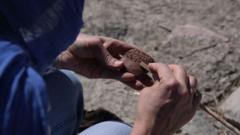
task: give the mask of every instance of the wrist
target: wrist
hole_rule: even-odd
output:
[[[144,122],[144,123],[139,121],[135,121],[132,132],[131,131],[131,135],[152,135],[152,127],[148,125]]]
[[[166,126],[156,123],[155,124],[155,119],[153,118],[154,119],[143,120],[145,121],[141,120],[136,120],[134,124],[133,129],[131,133],[131,135],[171,135],[174,133],[171,133],[165,130],[168,130],[164,128]]]

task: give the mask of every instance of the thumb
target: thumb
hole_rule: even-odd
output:
[[[123,61],[117,59],[112,56],[107,49],[102,46],[101,49],[101,56],[99,58],[103,65],[111,69],[115,69],[113,70],[119,69],[123,67]]]

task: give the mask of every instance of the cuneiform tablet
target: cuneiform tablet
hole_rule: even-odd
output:
[[[123,60],[124,64],[125,67],[128,72],[132,73],[136,76],[142,76],[140,75],[144,74],[144,70],[140,65],[141,61],[142,62],[146,64],[148,64],[154,62],[154,59],[149,55],[145,53],[144,52],[137,49],[131,49],[124,54],[123,55],[121,59]]]

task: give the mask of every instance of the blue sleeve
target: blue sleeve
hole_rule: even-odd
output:
[[[0,135],[44,135],[48,134],[47,128],[46,113],[47,104],[46,91],[46,87],[44,81],[41,77],[31,66],[28,56],[22,48],[16,43],[6,40],[0,39]]]

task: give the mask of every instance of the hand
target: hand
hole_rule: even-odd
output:
[[[188,76],[185,70],[181,66],[173,65],[167,65],[153,63],[149,65],[153,73],[157,76],[158,80],[154,84],[153,86],[145,88],[141,91],[138,103],[137,117],[134,126],[133,130],[131,135],[168,135],[173,134],[176,130],[180,128],[190,120],[194,115],[199,105],[201,99],[201,95],[196,96],[192,90],[196,89],[197,81],[194,77]]]
[[[77,38],[75,42],[65,51],[60,54],[57,58],[56,67],[61,68],[69,69],[89,78],[103,78],[116,79],[126,84],[135,89],[139,90],[144,87],[144,82],[135,79],[134,75],[130,73],[122,71],[123,66],[123,62],[119,60],[120,58],[119,54],[123,54],[130,49],[135,48],[135,47],[124,42],[110,38],[80,34]]]

